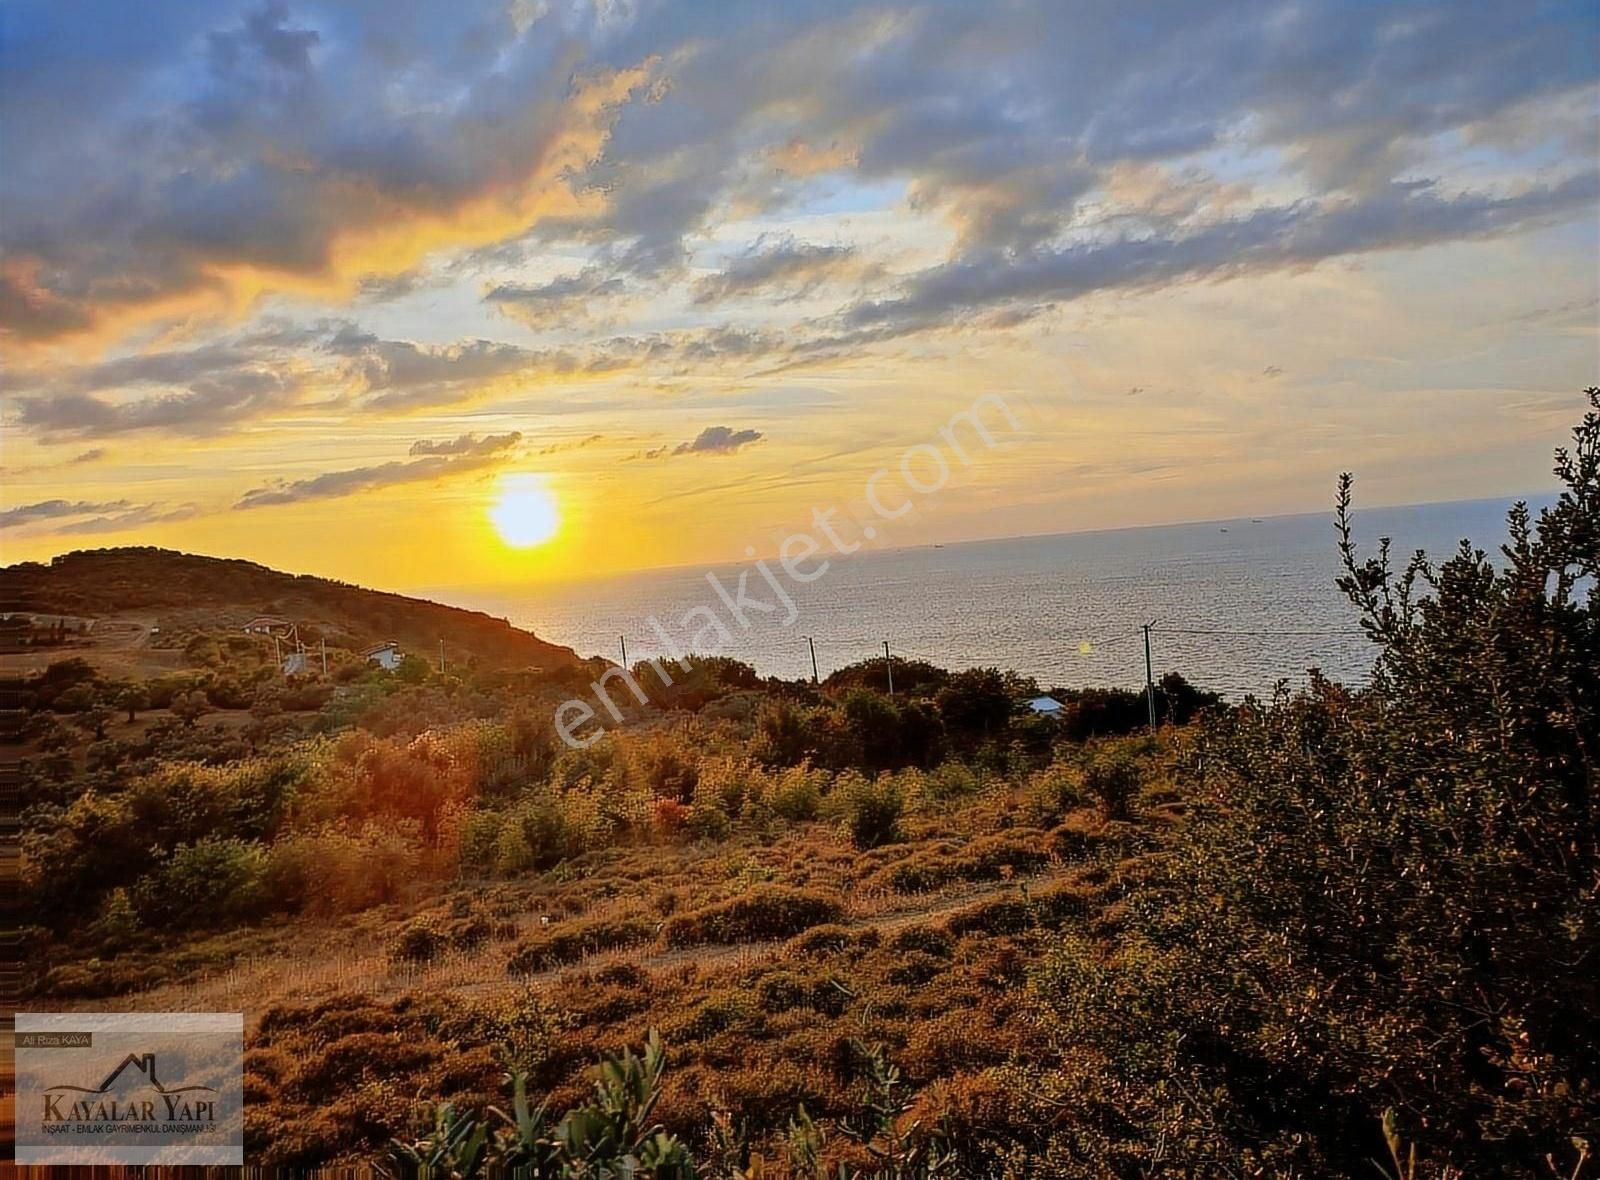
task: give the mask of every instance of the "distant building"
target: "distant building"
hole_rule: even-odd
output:
[[[281,618],[270,616],[258,616],[243,626],[244,633],[269,635],[276,634],[282,635],[287,633],[294,627],[290,621]]]
[[[282,662],[282,671],[285,676],[292,676],[305,674],[313,671],[312,661],[313,653],[302,651],[295,651],[286,656]]]
[[[364,652],[364,658],[369,663],[374,663],[388,671],[393,671],[399,667],[403,657],[397,642],[390,641],[373,647]]]
[[[1058,718],[1064,713],[1064,706],[1054,698],[1046,695],[1032,698],[1027,702],[1028,708],[1036,715]]]

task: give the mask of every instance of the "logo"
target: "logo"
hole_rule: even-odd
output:
[[[158,1077],[156,1054],[130,1054],[94,1088],[61,1083],[44,1090],[44,1121],[49,1122],[83,1121],[156,1123],[160,1118],[170,1124],[181,1122],[188,1124],[213,1123],[216,1117],[215,1100],[190,1099],[184,1095],[217,1092],[216,1087],[200,1085],[165,1086]],[[154,1092],[158,1100],[134,1098],[125,1102],[103,1096],[111,1094],[124,1073],[130,1069],[143,1076],[146,1084],[143,1088]],[[61,1103],[68,1097],[64,1091],[90,1096],[72,1101],[68,1108]]]
[[[239,1165],[243,1163],[242,1015],[196,1013],[16,1014],[16,1162],[23,1164]]]

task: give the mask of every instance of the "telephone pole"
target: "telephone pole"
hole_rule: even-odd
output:
[[[625,672],[628,668],[628,664],[626,648],[626,641],[625,636],[619,636],[619,640],[621,645],[622,667]]]
[[[810,652],[811,663],[813,671],[813,685],[819,684],[819,680],[814,641],[813,637],[809,636],[805,636]]]
[[[439,672],[442,677],[445,673],[446,668],[444,639],[439,639]]]
[[[892,659],[890,655],[889,643],[886,639],[883,644],[887,676],[888,695],[892,697],[894,694],[894,690],[892,668]]]
[[[327,673],[327,665],[326,642],[324,637],[319,640],[320,645],[321,663],[323,676],[326,677]]]
[[[1153,680],[1153,671],[1150,634],[1153,623],[1147,623],[1142,626],[1144,641],[1147,677],[1146,692],[1149,730],[1153,737],[1156,731],[1155,687]]]

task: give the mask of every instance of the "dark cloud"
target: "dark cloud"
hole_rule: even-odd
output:
[[[93,517],[66,525],[56,531],[63,534],[96,534],[120,532],[151,525],[180,522],[199,514],[199,506],[191,503],[173,507],[151,504],[135,506],[127,510]]]
[[[600,265],[591,265],[573,275],[560,277],[540,285],[500,284],[490,289],[484,296],[485,301],[533,327],[553,327],[591,319],[596,303],[618,296],[626,289],[621,277],[608,276]]]
[[[538,454],[542,456],[568,451],[586,448],[603,440],[605,436],[596,432],[579,439],[558,442],[549,444],[539,449]]]
[[[46,434],[80,437],[101,437],[146,430],[197,436],[224,433],[242,421],[293,405],[302,389],[295,374],[262,370],[239,370],[193,380],[187,390],[125,402],[91,394],[69,393],[20,399],[17,408],[17,420]]]
[[[694,284],[693,299],[696,304],[706,305],[757,295],[783,300],[802,298],[832,279],[862,272],[859,251],[853,246],[805,243],[785,234],[761,236],[746,250],[733,258],[721,272],[701,279]]]
[[[1173,163],[1223,145],[1234,160],[1262,162],[1324,213],[1336,198],[1371,213],[1399,181],[1436,174],[1439,145],[1461,141],[1490,154],[1513,134],[1538,136],[1538,104],[1593,91],[1598,12],[1587,0],[1553,0],[1532,7],[1488,0],[1360,5],[1327,0],[972,5],[965,0],[924,0],[892,8],[874,0],[598,5],[561,0],[541,5],[362,0],[316,8],[278,1],[231,11],[190,0],[172,0],[128,22],[123,5],[12,4],[0,61],[8,83],[0,130],[9,161],[0,183],[7,262],[0,271],[0,323],[12,337],[33,342],[169,310],[175,298],[328,278],[386,297],[410,288],[423,250],[578,243],[595,253],[595,270],[545,284],[496,283],[492,302],[533,322],[551,323],[628,283],[667,283],[683,277],[689,240],[737,214],[777,211],[806,199],[818,174],[900,187],[916,207],[945,218],[956,231],[950,272],[1019,266],[1018,288],[1080,248],[1108,180],[1120,166]],[[1316,255],[1378,239],[1400,244],[1480,232],[1481,217],[1365,229],[1325,215],[1317,226],[1346,234],[1283,251]],[[1163,270],[1129,246],[1134,274],[1103,283],[1128,287]],[[1555,147],[1592,143],[1592,110],[1580,130]],[[351,244],[385,236],[391,247],[365,253]],[[1198,245],[1206,230],[1189,225],[1179,251]]]
[[[1313,265],[1333,257],[1511,232],[1592,207],[1600,195],[1600,173],[1586,172],[1552,185],[1530,187],[1509,196],[1475,192],[1443,196],[1430,187],[1392,185],[1372,193],[1258,208],[1243,216],[1192,225],[1170,225],[1165,232],[1062,247],[1050,246],[1018,254],[984,254],[936,266],[911,277],[894,298],[859,302],[842,313],[836,333],[811,343],[837,348],[939,327],[982,310],[1019,301],[1064,302],[1103,290],[1148,288],[1182,280],[1223,278]]]
[[[0,511],[0,529],[7,529],[47,520],[52,520],[126,510],[133,506],[126,500],[107,502],[69,501],[62,499],[54,499]]]
[[[419,457],[350,469],[326,472],[316,476],[288,482],[281,481],[247,491],[233,506],[239,510],[319,499],[337,498],[393,485],[433,480],[490,467],[502,461],[521,439],[519,432],[479,437],[471,434],[440,442],[421,440],[413,444],[409,454]]]
[[[478,456],[496,454],[516,445],[522,438],[521,433],[514,431],[498,435],[479,436],[471,433],[463,434],[454,439],[446,440],[418,440],[412,444],[408,454],[413,456],[426,455],[455,456]]]
[[[694,439],[670,447],[664,446],[641,452],[637,457],[652,459],[668,456],[697,455],[727,455],[760,441],[764,436],[762,432],[751,429],[735,429],[721,425],[704,428]]]

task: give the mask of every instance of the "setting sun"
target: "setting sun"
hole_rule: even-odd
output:
[[[521,476],[506,481],[498,498],[489,510],[490,519],[502,540],[512,548],[530,548],[550,540],[559,529],[560,515],[554,498],[537,477]]]

